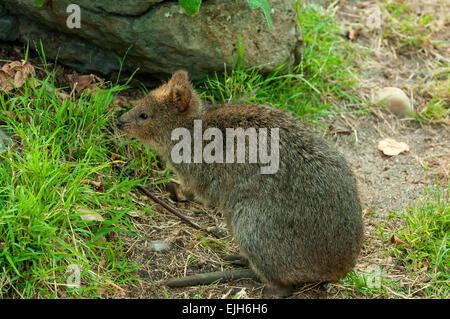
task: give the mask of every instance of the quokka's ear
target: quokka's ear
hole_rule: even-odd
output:
[[[172,89],[173,99],[175,103],[177,109],[180,113],[184,113],[188,111],[191,107],[192,103],[192,94],[191,89],[183,86],[181,87],[176,87]]]
[[[177,70],[172,76],[168,83],[169,85],[174,86],[178,85],[181,86],[190,86],[190,83],[188,73],[184,70]]]

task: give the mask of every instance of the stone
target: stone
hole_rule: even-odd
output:
[[[411,105],[410,101],[406,94],[400,89],[395,87],[386,87],[377,91],[374,99],[374,103],[381,106],[385,106],[393,113],[400,117],[406,116],[413,111]]]
[[[76,1],[71,1],[71,3],[77,4],[81,7],[89,8],[95,11],[96,10],[99,12],[104,12],[126,16],[126,15],[133,16],[141,15],[145,13],[153,6],[158,3],[162,2],[164,0],[127,0],[115,1],[107,0],[109,1],[101,0],[80,0]]]
[[[41,38],[47,58],[59,57],[57,61],[76,68],[85,73],[94,71],[109,75],[120,70],[119,59],[126,55],[124,68],[131,72],[138,68],[140,73],[145,73],[157,79],[165,79],[178,69],[183,68],[189,71],[194,79],[204,75],[222,71],[226,64],[230,68],[238,57],[239,41],[244,49],[244,67],[259,67],[262,72],[270,72],[282,64],[294,64],[300,61],[302,46],[301,31],[297,22],[295,0],[271,0],[271,14],[274,30],[270,30],[262,10],[249,8],[247,0],[204,0],[196,16],[187,15],[177,1],[155,0],[151,1],[129,0],[92,1],[88,0],[60,0],[52,2],[52,8],[36,8],[34,1],[24,0],[2,0],[3,4],[8,13],[1,18],[8,22],[6,27],[0,28],[0,40],[15,41],[33,41],[38,44]],[[81,28],[67,28],[66,21],[70,13],[65,12],[70,3],[79,4],[81,15]]]
[[[3,35],[1,40],[8,41],[13,41],[17,39],[19,37],[18,30],[16,27],[16,21],[15,17],[11,16],[0,16],[0,35]]]

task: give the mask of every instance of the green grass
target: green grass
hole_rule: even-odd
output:
[[[418,115],[418,119],[424,119],[429,122],[436,121],[438,122],[445,119],[448,119],[450,114],[450,109],[447,98],[433,97],[430,101],[426,106],[420,115]]]
[[[403,211],[395,215],[403,221],[403,227],[394,234],[402,241],[401,244],[394,245],[392,252],[399,262],[406,266],[412,279],[415,280],[420,280],[419,276],[415,275],[426,273],[429,280],[424,286],[422,293],[427,297],[450,298],[450,250],[448,233],[450,230],[450,215],[449,196],[450,186],[441,186],[437,183],[436,188],[426,188],[424,195],[430,191],[432,199],[421,200],[413,207],[408,207]]]
[[[344,294],[357,296],[364,295],[371,298],[437,298],[448,299],[450,295],[450,251],[448,233],[450,229],[450,211],[449,200],[450,184],[445,187],[437,182],[436,187],[428,188],[424,191],[424,199],[419,199],[415,206],[407,207],[403,211],[391,213],[388,220],[379,227],[378,231],[380,239],[385,243],[384,249],[380,250],[378,254],[387,254],[393,262],[389,265],[382,265],[373,264],[368,266],[365,271],[359,271],[353,270],[342,282],[349,290]],[[386,230],[386,225],[396,225],[394,230]],[[395,235],[394,243],[390,239]]]
[[[388,27],[385,28],[383,36],[393,45],[396,50],[404,51],[414,49],[419,49],[423,47],[427,47],[431,45],[431,35],[435,32],[433,28],[433,22],[435,22],[435,17],[429,14],[423,14],[406,1],[402,0],[385,0],[384,3],[389,14],[387,21],[386,20]]]
[[[314,6],[298,7],[298,22],[302,29],[304,44],[304,51],[302,61],[298,66],[281,66],[268,75],[261,75],[256,68],[250,69],[242,69],[242,59],[245,59],[245,48],[240,47],[240,53],[236,60],[235,67],[220,74],[202,79],[196,83],[204,99],[212,103],[219,103],[236,102],[269,104],[275,107],[287,110],[304,121],[315,121],[320,117],[333,114],[342,109],[343,100],[354,105],[363,106],[354,89],[355,83],[352,71],[353,56],[349,45],[339,34],[339,29],[333,17],[326,13],[321,13]]]
[[[426,93],[428,100],[421,112],[415,116],[418,121],[428,123],[437,122],[448,123],[450,116],[450,68],[439,70],[426,85],[422,85],[421,91]]]
[[[134,278],[128,274],[135,266],[121,254],[122,241],[117,235],[121,232],[133,233],[133,228],[125,213],[135,209],[131,197],[125,196],[139,180],[132,181],[122,177],[114,169],[110,157],[113,152],[132,152],[138,146],[131,146],[126,142],[116,145],[110,124],[116,117],[108,108],[114,95],[124,87],[114,86],[92,95],[85,94],[74,101],[68,99],[61,101],[54,92],[53,77],[51,73],[38,88],[30,81],[17,93],[3,93],[0,97],[0,120],[6,123],[5,130],[15,134],[16,140],[20,140],[20,146],[0,154],[0,297],[51,297],[74,296],[86,297],[99,296],[97,291],[108,280],[119,284]],[[72,265],[78,265],[82,272],[80,289],[66,289],[65,285],[70,274],[66,270]],[[129,164],[150,169],[151,165],[143,165],[153,161],[152,157],[136,151]],[[104,222],[81,220],[78,209],[88,209],[103,215]],[[96,180],[100,181],[103,190],[99,191],[88,182]],[[113,232],[119,240],[105,240],[105,236],[113,236]]]

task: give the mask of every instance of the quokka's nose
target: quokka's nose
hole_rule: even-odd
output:
[[[123,121],[122,123],[120,120],[116,122],[116,125],[118,129],[122,129],[123,125]]]

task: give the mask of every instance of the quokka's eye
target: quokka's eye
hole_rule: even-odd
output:
[[[146,113],[142,113],[138,116],[142,119],[147,119],[148,117],[148,115]]]

